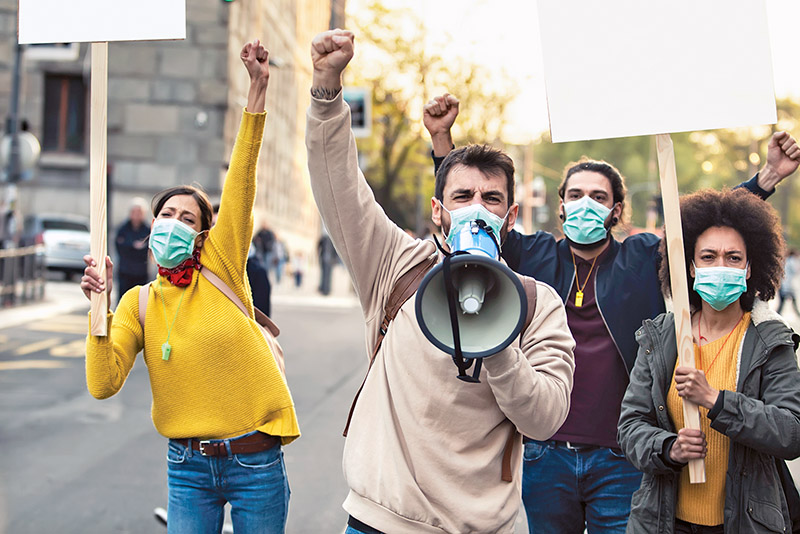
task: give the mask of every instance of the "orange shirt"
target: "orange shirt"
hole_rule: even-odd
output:
[[[676,517],[684,521],[700,525],[710,526],[724,524],[725,482],[728,465],[730,442],[728,437],[710,428],[710,421],[707,416],[709,410],[700,406],[700,428],[705,434],[708,448],[705,463],[706,482],[702,484],[690,484],[687,466],[682,469],[680,476],[676,509]],[[750,321],[750,315],[748,311],[729,336],[724,336],[701,347],[695,345],[696,363],[697,368],[703,370],[710,385],[719,390],[735,391],[738,371],[740,346]],[[674,371],[667,397],[667,407],[669,415],[678,429],[684,427],[683,402],[675,390]]]

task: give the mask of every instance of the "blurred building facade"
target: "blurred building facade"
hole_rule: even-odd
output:
[[[305,117],[311,80],[309,44],[315,33],[343,23],[344,0],[187,0],[187,38],[183,41],[115,42],[109,45],[108,106],[109,226],[112,233],[127,217],[130,200],[136,196],[148,198],[167,186],[197,182],[214,201],[218,200],[247,91],[248,77],[237,55],[243,43],[259,37],[269,49],[272,66],[267,101],[268,118],[259,165],[255,219],[257,228],[265,221],[289,247],[313,251],[319,234],[319,219],[309,186],[304,139]],[[89,215],[90,44],[25,46],[22,56],[19,116],[41,143],[42,153],[38,167],[18,187],[18,209],[23,215],[48,212]],[[0,0],[0,117],[8,117],[17,25],[17,0]]]

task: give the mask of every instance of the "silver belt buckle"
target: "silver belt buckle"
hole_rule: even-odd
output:
[[[565,441],[565,442],[567,449],[575,451],[579,451],[580,449],[579,447],[575,447],[570,441]]]
[[[205,449],[206,446],[210,446],[211,442],[209,440],[199,441],[199,452],[200,452],[202,456],[207,456],[211,454],[206,454]]]

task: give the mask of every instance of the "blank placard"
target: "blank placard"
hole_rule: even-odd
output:
[[[634,0],[538,0],[546,86],[552,141],[559,142],[700,130],[775,123],[776,115],[771,58],[764,0],[671,0],[665,3]]]
[[[19,40],[20,44],[152,40],[184,39],[186,32],[186,15],[185,0],[140,0],[128,1],[106,0],[19,0]]]

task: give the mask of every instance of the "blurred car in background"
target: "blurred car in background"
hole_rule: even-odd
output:
[[[66,279],[73,277],[78,278],[82,275],[85,265],[82,257],[90,253],[90,238],[89,219],[82,216],[67,214],[38,214],[25,217],[23,224],[22,247],[37,244],[44,244],[44,264],[49,270],[63,272]]]

